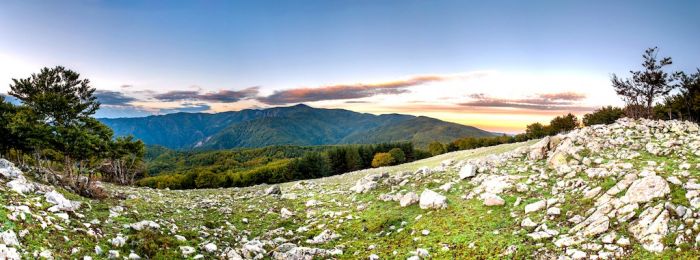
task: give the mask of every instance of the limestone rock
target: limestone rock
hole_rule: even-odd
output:
[[[429,189],[426,189],[421,193],[419,201],[419,205],[421,209],[443,209],[447,207],[446,197],[439,194]]]
[[[633,203],[642,203],[647,202],[655,198],[662,197],[670,193],[670,188],[668,184],[664,178],[660,176],[653,175],[634,181],[630,186],[625,194],[623,199],[628,202]]]

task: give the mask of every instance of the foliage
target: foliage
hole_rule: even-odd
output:
[[[406,161],[406,157],[403,151],[399,148],[393,148],[388,152],[394,160],[395,165],[396,164],[400,164],[405,162]]]
[[[549,134],[552,135],[564,132],[567,132],[572,130],[579,126],[578,120],[576,116],[570,113],[569,114],[561,116],[556,117],[550,121],[549,130]]]
[[[92,196],[101,196],[100,190],[91,186],[91,182],[96,175],[96,169],[106,162],[111,163],[122,158],[132,158],[132,162],[142,157],[143,144],[127,138],[112,140],[113,133],[111,129],[92,117],[100,105],[94,94],[95,89],[91,87],[89,79],[81,79],[77,72],[59,66],[52,68],[43,68],[40,72],[24,79],[14,79],[9,94],[17,98],[22,103],[18,106],[5,102],[3,97],[0,101],[0,131],[5,139],[0,142],[0,154],[7,156],[14,155],[14,160],[22,165],[33,164],[42,172],[48,167],[61,169],[64,173],[60,178],[66,186],[77,189],[77,193]],[[121,172],[122,176],[134,171],[133,162],[130,167]],[[26,160],[28,154],[32,160]]]
[[[689,75],[682,72],[680,74],[679,92],[664,99],[662,104],[655,107],[655,111],[658,118],[662,118],[688,120],[696,122],[700,122],[700,69],[696,69],[697,72]]]
[[[290,146],[277,146],[260,148],[223,150],[217,151],[178,151],[166,150],[161,147],[148,147],[157,150],[145,152],[157,157],[147,163],[148,172],[153,176],[137,180],[136,185],[158,188],[183,189],[202,188],[233,187],[247,186],[265,183],[278,183],[296,180],[324,177],[372,167],[372,161],[376,153],[389,153],[402,154],[405,161],[411,161],[427,157],[423,153],[414,149],[412,143],[385,143],[372,145],[316,146],[312,147]]]
[[[395,160],[390,153],[376,153],[372,162],[372,167],[379,167],[388,166],[392,165],[395,161]]]
[[[591,113],[585,114],[582,121],[585,126],[589,126],[599,124],[609,124],[613,123],[618,119],[624,117],[624,111],[622,108],[610,106],[602,107],[596,110]]]
[[[445,147],[442,143],[438,142],[433,142],[429,144],[428,149],[428,150],[433,156],[445,153],[447,151]]]
[[[644,70],[636,71],[630,71],[632,78],[622,79],[613,73],[611,81],[616,91],[628,105],[628,116],[635,118],[643,117],[650,118],[654,116],[653,111],[653,105],[656,100],[669,94],[676,86],[672,83],[681,76],[678,72],[670,74],[663,69],[672,64],[672,59],[669,57],[658,59],[658,47],[646,49],[643,55],[643,61],[642,66]]]

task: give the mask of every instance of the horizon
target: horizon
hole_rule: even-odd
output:
[[[651,1],[589,2],[583,3],[548,1],[529,3],[510,1],[507,7],[501,3],[469,3],[454,1],[425,2],[421,1],[389,2],[358,1],[348,2],[299,1],[293,3],[259,2],[167,2],[81,2],[9,1],[0,3],[0,32],[12,40],[0,42],[0,93],[6,94],[12,78],[25,78],[45,67],[63,65],[90,79],[102,106],[96,117],[106,118],[143,116],[181,112],[214,113],[305,104],[317,108],[336,108],[371,114],[396,113],[430,117],[500,133],[519,133],[532,122],[546,123],[554,116],[570,113],[580,116],[602,106],[623,104],[610,85],[610,73],[626,77],[629,70],[640,68],[642,50],[659,45],[660,55],[674,57],[671,69],[688,71],[696,68],[694,62],[700,59],[700,50],[694,46],[700,37],[691,32],[700,27],[700,19],[696,15],[700,3],[692,1],[661,3]]]

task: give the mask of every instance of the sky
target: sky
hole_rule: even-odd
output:
[[[13,78],[25,78],[45,67],[65,66],[90,79],[102,106],[97,117],[130,117],[179,112],[217,112],[300,104],[324,108],[340,108],[375,114],[396,113],[423,115],[500,132],[516,133],[532,122],[547,122],[556,115],[572,113],[580,116],[603,105],[623,105],[610,85],[611,73],[627,77],[630,69],[639,69],[643,50],[658,45],[661,56],[673,57],[672,70],[694,71],[700,64],[700,1],[310,1],[103,1],[91,0],[61,1],[7,0],[0,3],[0,93],[8,93]]]

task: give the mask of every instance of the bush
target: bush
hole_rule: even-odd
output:
[[[372,162],[372,167],[377,167],[388,166],[393,164],[395,160],[390,153],[376,153]]]
[[[399,148],[394,148],[389,151],[389,153],[394,160],[395,165],[396,164],[400,164],[405,162],[406,161],[406,157],[404,151]]]
[[[602,107],[588,114],[585,114],[582,121],[585,126],[589,126],[599,124],[610,124],[615,122],[616,120],[625,116],[625,112],[622,108],[610,106]]]
[[[442,154],[446,152],[447,151],[445,147],[442,143],[438,142],[431,142],[428,147],[428,151],[434,156]]]

